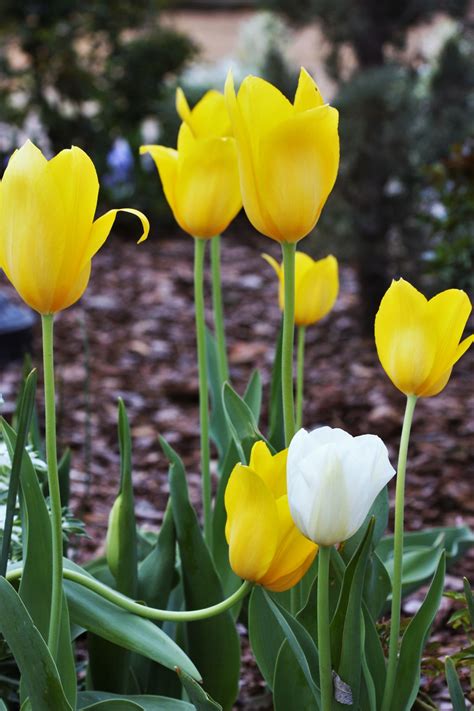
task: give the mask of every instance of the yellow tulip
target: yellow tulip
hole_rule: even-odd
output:
[[[401,279],[393,282],[382,299],[375,321],[375,337],[377,350],[380,361],[387,374],[397,388],[407,395],[426,397],[434,396],[443,390],[449,380],[454,365],[474,341],[474,336],[469,336],[460,342],[466,323],[472,308],[470,300],[463,290],[451,289],[441,292],[429,300],[408,282]]]
[[[316,323],[329,313],[333,307],[338,295],[339,288],[338,269],[337,259],[331,255],[323,259],[315,261],[308,255],[302,252],[296,252],[295,259],[295,325],[300,326],[306,326]],[[274,269],[279,279],[279,301],[280,309],[284,311],[284,273],[283,264],[279,264],[273,257],[265,254],[264,258]]]
[[[149,227],[148,219],[141,213],[129,208],[113,209],[94,221],[99,189],[98,179],[93,163],[84,151],[77,147],[64,150],[48,161],[37,147],[28,140],[10,159],[0,185],[0,266],[24,301],[41,314],[49,314],[65,309],[81,297],[89,280],[92,258],[107,239],[118,211],[134,213],[141,221],[144,230],[139,242],[147,238]]]
[[[225,95],[237,146],[243,204],[248,217],[257,230],[276,241],[294,243],[306,236],[315,226],[336,179],[339,161],[338,111],[324,103],[315,82],[302,67],[293,104],[274,86],[260,78],[249,76],[244,79],[236,96],[231,72],[227,77]]]
[[[209,91],[191,112],[182,90],[177,90],[177,109],[183,121],[179,131],[177,150],[159,145],[140,146],[140,154],[150,153],[158,169],[166,198],[176,220],[182,229],[194,237],[210,238],[223,232],[238,213],[242,205],[241,201],[235,140],[230,135],[230,125],[222,95],[214,91]]]
[[[289,589],[299,582],[313,561],[317,552],[317,546],[305,538],[296,527],[291,517],[286,490],[286,468],[288,449],[273,456],[265,443],[260,441],[253,446],[249,466],[237,464],[232,471],[225,493],[225,503],[227,518],[225,533],[228,544],[231,567],[239,577],[255,582],[273,591],[279,592]]]

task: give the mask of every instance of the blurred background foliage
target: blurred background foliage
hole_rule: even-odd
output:
[[[336,187],[318,226],[314,249],[353,261],[360,277],[367,321],[371,328],[374,311],[392,275],[402,273],[419,285],[422,277],[437,288],[455,286],[473,291],[474,233],[474,133],[474,46],[467,0],[256,0],[254,7],[266,11],[255,16],[236,63],[237,78],[249,71],[263,75],[291,97],[298,74],[285,55],[285,34],[294,26],[317,22],[328,45],[324,63],[337,88],[332,102],[341,112],[341,168]],[[92,154],[101,178],[103,200],[115,203],[124,200],[146,211],[155,222],[172,221],[159,192],[153,165],[137,155],[140,143],[155,142],[174,145],[178,124],[174,106],[174,89],[181,82],[193,103],[210,87],[222,88],[226,68],[198,69],[198,49],[191,39],[160,23],[162,3],[149,0],[96,0],[87,4],[73,0],[4,0],[0,33],[0,149],[4,164],[11,152],[28,135],[50,154],[74,142]],[[433,62],[406,50],[410,30],[441,12],[453,18],[455,30]]]

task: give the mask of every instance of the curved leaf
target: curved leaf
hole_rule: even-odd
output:
[[[187,702],[163,696],[143,695],[131,695],[124,697],[118,694],[96,691],[87,691],[83,692],[79,692],[77,708],[79,710],[89,708],[91,704],[109,700],[113,701],[119,699],[131,702],[137,704],[146,711],[194,711],[195,707],[191,704]]]

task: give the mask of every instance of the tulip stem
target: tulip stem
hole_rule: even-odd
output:
[[[331,658],[329,618],[329,567],[331,555],[331,546],[320,546],[318,554],[318,574],[317,591],[318,595],[317,606],[318,640],[319,667],[320,679],[321,701],[321,711],[331,711],[333,695],[333,688]]]
[[[144,604],[138,603],[89,575],[76,570],[65,567],[62,572],[65,579],[80,585],[96,593],[102,597],[129,612],[143,618],[156,621],[189,621],[206,619],[222,613],[232,607],[249,593],[253,586],[252,582],[246,581],[230,596],[222,601],[209,607],[195,610],[176,611],[149,607]],[[23,571],[21,567],[7,573],[7,580],[11,581],[21,578]]]
[[[214,319],[215,334],[216,340],[219,371],[221,384],[229,379],[224,321],[221,279],[221,251],[220,247],[221,237],[218,235],[211,239],[211,263],[212,285],[212,296]]]
[[[201,473],[204,528],[204,537],[209,547],[212,545],[211,492],[210,465],[209,430],[208,388],[207,369],[205,323],[204,298],[204,262],[206,246],[206,241],[195,237],[194,288],[195,316],[197,347],[199,382],[200,439],[201,451]]]
[[[402,568],[403,558],[405,482],[408,447],[413,416],[417,400],[417,395],[408,395],[407,399],[400,444],[397,469],[394,534],[394,556],[392,590],[391,621],[387,674],[382,707],[382,711],[388,711],[391,705],[394,688],[398,656],[398,651],[400,627],[402,589]]]
[[[293,357],[294,335],[295,293],[295,263],[296,243],[282,242],[282,246],[284,277],[284,307],[282,353],[282,384],[285,442],[288,447],[295,431],[294,399],[293,384]]]
[[[297,347],[297,386],[296,409],[296,432],[302,427],[303,418],[304,386],[304,364],[305,342],[305,337],[306,331],[305,326],[298,326]]]
[[[52,580],[51,603],[48,637],[48,647],[54,659],[57,654],[61,624],[63,549],[62,522],[62,511],[57,459],[56,434],[55,393],[54,359],[53,314],[42,315],[42,332],[44,384],[46,453],[50,504],[50,512],[52,540]]]

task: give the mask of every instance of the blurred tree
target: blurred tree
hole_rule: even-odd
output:
[[[407,32],[417,24],[428,21],[439,11],[463,19],[467,10],[467,0],[304,0],[298,3],[288,0],[263,0],[265,6],[284,13],[295,22],[318,21],[330,45],[330,50],[326,60],[328,72],[338,81],[339,91],[333,102],[341,111],[341,167],[333,198],[328,203],[319,230],[351,246],[347,253],[356,260],[365,310],[365,327],[372,331],[374,314],[393,273],[403,265],[404,273],[415,272],[430,233],[426,221],[418,219],[421,196],[426,187],[426,172],[422,169],[427,163],[448,156],[450,145],[463,141],[472,129],[472,87],[473,57],[459,49],[459,42],[453,38],[440,57],[437,73],[430,78],[426,65],[419,69],[420,57],[410,63],[405,53]]]
[[[85,3],[78,0],[3,0],[0,33],[0,148],[6,158],[13,148],[28,135],[37,140],[44,149],[52,153],[73,144],[83,147],[93,158],[100,175],[113,172],[114,160],[110,153],[116,139],[127,139],[130,149],[132,181],[128,183],[128,190],[135,190],[134,200],[137,207],[148,208],[156,201],[156,181],[143,180],[143,172],[135,170],[139,146],[142,142],[141,127],[144,119],[156,119],[162,101],[166,100],[169,92],[166,83],[169,76],[179,72],[196,51],[189,38],[159,25],[158,17],[161,3],[150,0],[136,0],[132,3],[121,0],[95,0]],[[112,174],[108,183],[110,191],[115,189],[119,181]]]

